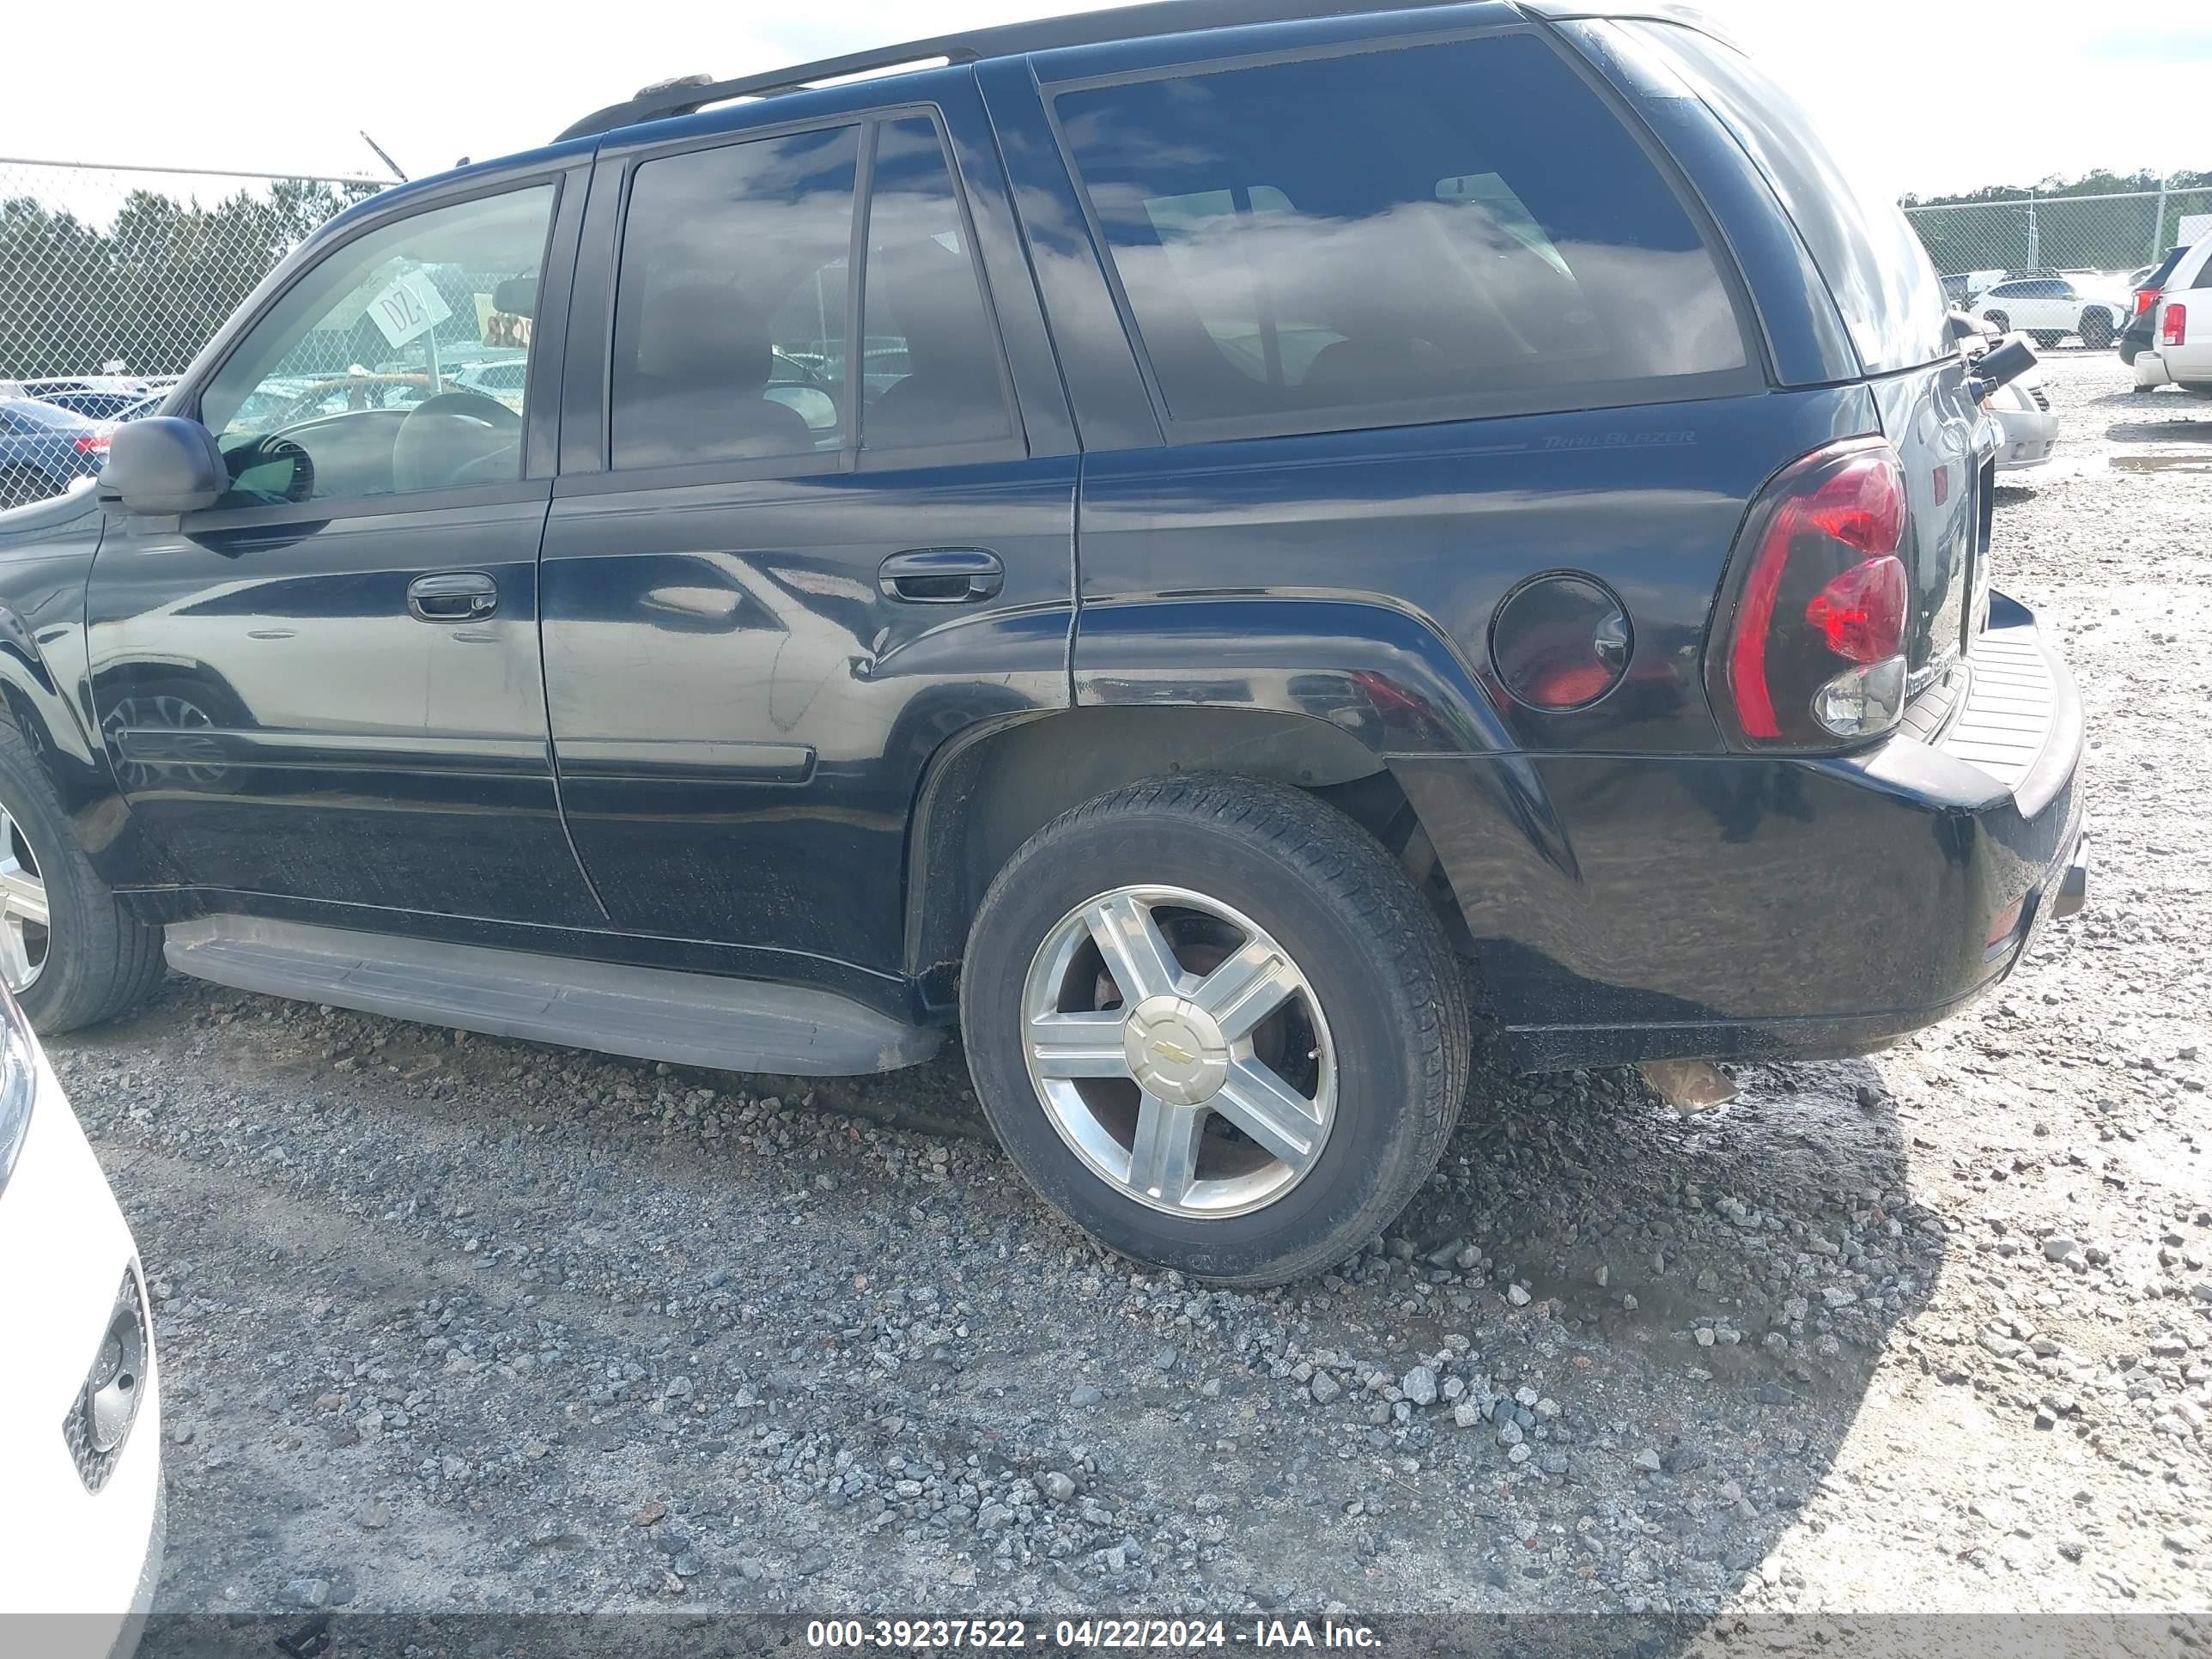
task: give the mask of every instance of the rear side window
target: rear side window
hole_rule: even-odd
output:
[[[611,406],[612,465],[617,468],[831,456],[857,446],[866,457],[880,452],[1010,442],[1016,435],[997,345],[951,166],[935,121],[915,115],[741,142],[646,161],[637,167],[626,218],[617,297]],[[870,179],[865,210],[866,257],[856,314],[851,268],[858,178]]]
[[[861,127],[852,125],[689,152],[643,162],[632,182],[617,281],[611,388],[611,459],[617,469],[799,455],[839,448],[842,435],[835,390],[844,353],[847,281]]]
[[[1748,363],[1742,333],[1716,263],[1677,198],[1611,112],[1558,55],[1535,38],[1514,35],[1072,88],[1055,99],[1055,116],[1112,258],[1168,413],[1176,421],[1253,421],[1289,429],[1509,410],[1587,406],[1700,395]]]
[[[1867,373],[1880,373],[1921,365],[1953,354],[1940,279],[1920,240],[1896,203],[1857,181],[1837,162],[1795,100],[1736,50],[1692,28],[1662,23],[1624,22],[1619,26],[1664,54],[1759,167],[1791,218],[1826,281]]]
[[[1009,437],[1012,432],[1000,380],[995,339],[977,282],[950,167],[933,121],[919,116],[884,124],[878,129],[871,183],[864,305],[867,337],[861,443],[865,449],[922,447]]]

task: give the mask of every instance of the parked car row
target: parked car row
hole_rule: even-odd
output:
[[[107,456],[113,422],[92,419],[53,403],[30,398],[0,398],[0,511],[62,494],[78,480],[89,480],[98,473]]]
[[[2134,295],[2134,314],[2117,343],[2119,356],[2133,369],[2136,389],[2147,390],[2170,384],[2212,396],[2212,236],[2173,250],[2148,273]]]

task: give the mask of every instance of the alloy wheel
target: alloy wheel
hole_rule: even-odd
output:
[[[1071,909],[1046,935],[1024,978],[1023,1045],[1030,1077],[1056,1132],[1092,1173],[1139,1204],[1182,1217],[1212,1219],[1247,1213],[1280,1200],[1318,1163],[1335,1120],[1339,1067],[1323,1012],[1309,979],[1284,948],[1253,921],[1222,902],[1187,889],[1122,885]]]
[[[46,965],[50,946],[48,891],[38,860],[19,821],[3,805],[0,805],[0,975],[10,991],[21,994],[37,980]]]

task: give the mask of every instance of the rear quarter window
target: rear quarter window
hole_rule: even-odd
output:
[[[1618,25],[1662,54],[1749,155],[1795,223],[1836,303],[1866,373],[1876,374],[1921,365],[1952,355],[1940,277],[1899,206],[1852,176],[1832,155],[1799,106],[1748,58],[1730,46],[1690,27],[1659,22],[1626,21]]]
[[[1170,421],[1306,430],[1510,410],[1598,406],[1705,395],[1742,383],[1751,362],[1728,283],[1688,213],[1652,162],[1589,86],[1541,40],[1513,34],[1073,84],[1057,94],[1054,111]]]

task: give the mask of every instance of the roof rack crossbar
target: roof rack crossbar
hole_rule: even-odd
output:
[[[691,77],[646,88],[632,98],[594,112],[563,130],[556,142],[599,134],[627,125],[698,112],[709,105],[803,89],[817,82],[894,70],[940,59],[952,64],[1163,34],[1273,21],[1468,3],[1466,0],[1151,0],[1146,3],[1007,25],[891,46],[723,81]]]

